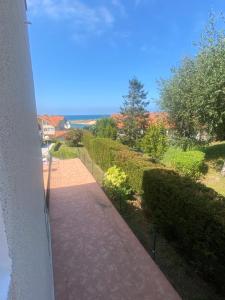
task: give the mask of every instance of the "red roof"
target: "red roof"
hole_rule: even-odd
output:
[[[44,121],[45,121],[49,124],[55,127],[57,127],[58,126],[60,122],[64,120],[64,117],[62,116],[53,115],[55,116],[44,115],[40,115],[42,116],[38,116],[38,119]]]
[[[63,130],[59,130],[61,131],[56,131],[54,137],[57,138],[64,137],[66,135],[67,131]]]
[[[170,123],[169,122],[168,114],[165,112],[149,112],[148,115],[149,125],[153,124],[162,123],[165,127],[166,128],[170,128],[172,127]],[[116,122],[118,128],[122,128],[123,126],[123,122],[125,118],[125,116],[121,114],[113,114],[112,117]]]

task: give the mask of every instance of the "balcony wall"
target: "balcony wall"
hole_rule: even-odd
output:
[[[51,258],[47,233],[46,215],[44,210],[44,194],[42,176],[40,144],[37,125],[34,91],[27,33],[25,0],[0,0],[0,208],[1,224],[0,231],[5,237],[0,243],[1,250],[4,246],[4,256],[0,254],[0,268],[7,256],[8,262],[4,272],[10,272],[10,284],[9,299],[18,300],[53,300],[53,292]]]

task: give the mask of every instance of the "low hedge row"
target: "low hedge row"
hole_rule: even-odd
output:
[[[199,151],[183,151],[182,149],[171,147],[166,152],[162,161],[165,165],[169,167],[174,168],[183,175],[193,177],[191,178],[197,179],[200,177],[203,170],[205,154],[203,152]]]
[[[104,138],[97,138],[93,136],[90,132],[84,132],[83,137],[83,143],[90,155],[93,160],[106,172],[109,168],[115,165],[123,170],[127,174],[128,178],[128,182],[131,187],[138,193],[142,193],[143,179],[145,169],[153,167],[154,165],[142,157],[142,155],[128,149],[128,147],[116,141],[110,139]]]
[[[143,194],[144,206],[151,221],[155,223],[159,229],[168,239],[172,240],[186,258],[190,262],[194,265],[197,271],[201,273],[204,278],[212,282],[225,293],[225,198],[217,193],[213,190],[201,184],[194,181],[188,177],[184,177],[173,171],[147,161],[139,154],[129,150],[129,148],[113,140],[96,138],[88,132],[83,135],[83,142],[90,154],[93,160],[105,171],[110,167],[115,165],[121,168],[127,175],[129,184],[134,190]]]
[[[181,177],[174,171],[163,169],[153,169],[145,171],[143,185],[144,195],[143,193],[144,203],[148,213],[160,230],[169,239],[175,242],[182,254],[195,266],[196,270],[202,274],[205,279],[212,282],[225,293],[225,202],[225,198],[209,188],[186,177]]]

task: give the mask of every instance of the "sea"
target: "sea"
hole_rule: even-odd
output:
[[[93,115],[95,114],[91,115],[64,115],[65,119],[69,121],[73,121],[74,120],[78,121],[81,120],[79,121],[88,120],[98,120],[103,118],[110,117],[110,115],[106,114],[102,115],[102,114]],[[76,123],[78,124],[71,124],[71,127],[74,128],[84,128],[89,125],[87,125]]]

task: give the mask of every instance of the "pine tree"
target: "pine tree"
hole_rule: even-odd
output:
[[[121,108],[121,114],[123,115],[124,119],[122,132],[124,136],[124,143],[128,144],[129,146],[134,147],[139,139],[143,137],[144,133],[148,126],[148,116],[146,108],[148,106],[149,102],[147,98],[148,93],[145,91],[144,86],[137,78],[133,78],[133,79],[129,81],[129,88],[128,95],[123,96],[124,102],[123,100],[123,105]]]

